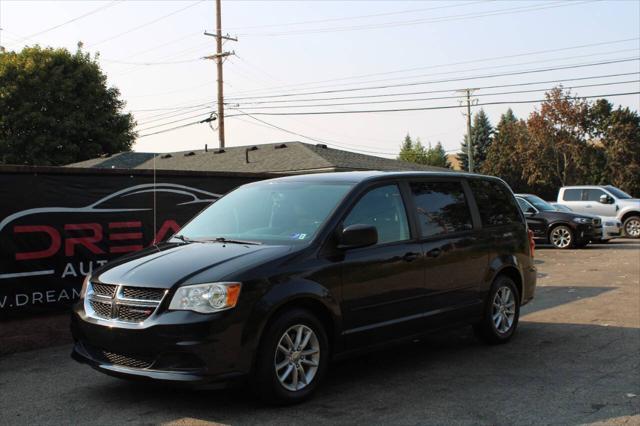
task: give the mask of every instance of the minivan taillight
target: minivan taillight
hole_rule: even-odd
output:
[[[529,229],[528,230],[528,234],[530,250],[531,257],[534,257],[535,249],[535,245],[534,236],[533,232]]]

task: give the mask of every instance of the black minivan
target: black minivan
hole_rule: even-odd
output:
[[[168,241],[107,264],[85,280],[80,300],[72,313],[73,358],[109,375],[163,382],[198,384],[216,387],[240,381],[248,383],[259,396],[273,403],[295,403],[310,396],[325,376],[331,360],[453,326],[472,324],[478,336],[489,343],[508,342],[517,327],[520,307],[534,297],[536,274],[533,259],[533,240],[509,187],[498,178],[450,172],[386,172],[366,171],[292,176],[247,184],[232,191],[201,212]]]

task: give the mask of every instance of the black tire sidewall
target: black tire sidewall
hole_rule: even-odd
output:
[[[569,226],[561,224],[553,227],[549,232],[549,242],[554,248],[563,250],[570,249],[576,246],[576,241],[574,232]],[[561,227],[567,229],[569,232],[571,237],[570,243],[568,246],[564,247],[559,247],[554,244],[552,238],[552,234],[556,229],[561,228]]]
[[[321,321],[309,311],[304,309],[292,309],[279,314],[266,328],[258,350],[256,354],[256,367],[252,379],[253,388],[258,397],[271,404],[284,405],[299,403],[310,397],[318,387],[326,374],[330,356],[330,350],[329,343],[325,328]],[[317,372],[310,384],[298,391],[289,391],[281,385],[275,373],[273,364],[276,348],[280,339],[287,329],[296,324],[302,324],[312,329],[318,338],[320,349],[320,360]]]

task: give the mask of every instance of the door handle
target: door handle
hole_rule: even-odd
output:
[[[442,250],[438,248],[435,248],[426,253],[428,257],[436,258],[437,257],[442,253]]]
[[[403,260],[407,262],[411,262],[415,260],[419,257],[419,253],[412,252],[408,252],[403,256]]]

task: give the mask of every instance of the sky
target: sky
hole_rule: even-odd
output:
[[[227,147],[297,140],[388,157],[395,156],[406,133],[426,144],[440,141],[448,152],[457,150],[466,131],[465,110],[460,107],[461,89],[476,88],[472,113],[483,108],[494,125],[509,106],[519,118],[526,118],[540,103],[526,103],[544,98],[544,90],[562,84],[580,97],[640,92],[640,1],[307,1],[222,1],[223,32],[239,40],[225,42],[224,50],[236,52],[224,64],[225,123]],[[34,1],[0,0],[0,46],[16,51],[27,45],[62,47],[75,51],[80,40],[85,51],[98,54],[109,85],[117,87],[137,121],[139,137],[132,148],[141,152],[167,152],[218,147],[217,133],[206,123],[199,123],[214,111],[217,93],[215,63],[202,57],[215,53],[215,39],[202,33],[215,30],[215,2],[209,1]],[[640,94],[605,96],[612,103],[639,110]],[[424,108],[418,111],[369,112],[373,110],[404,109]]]

